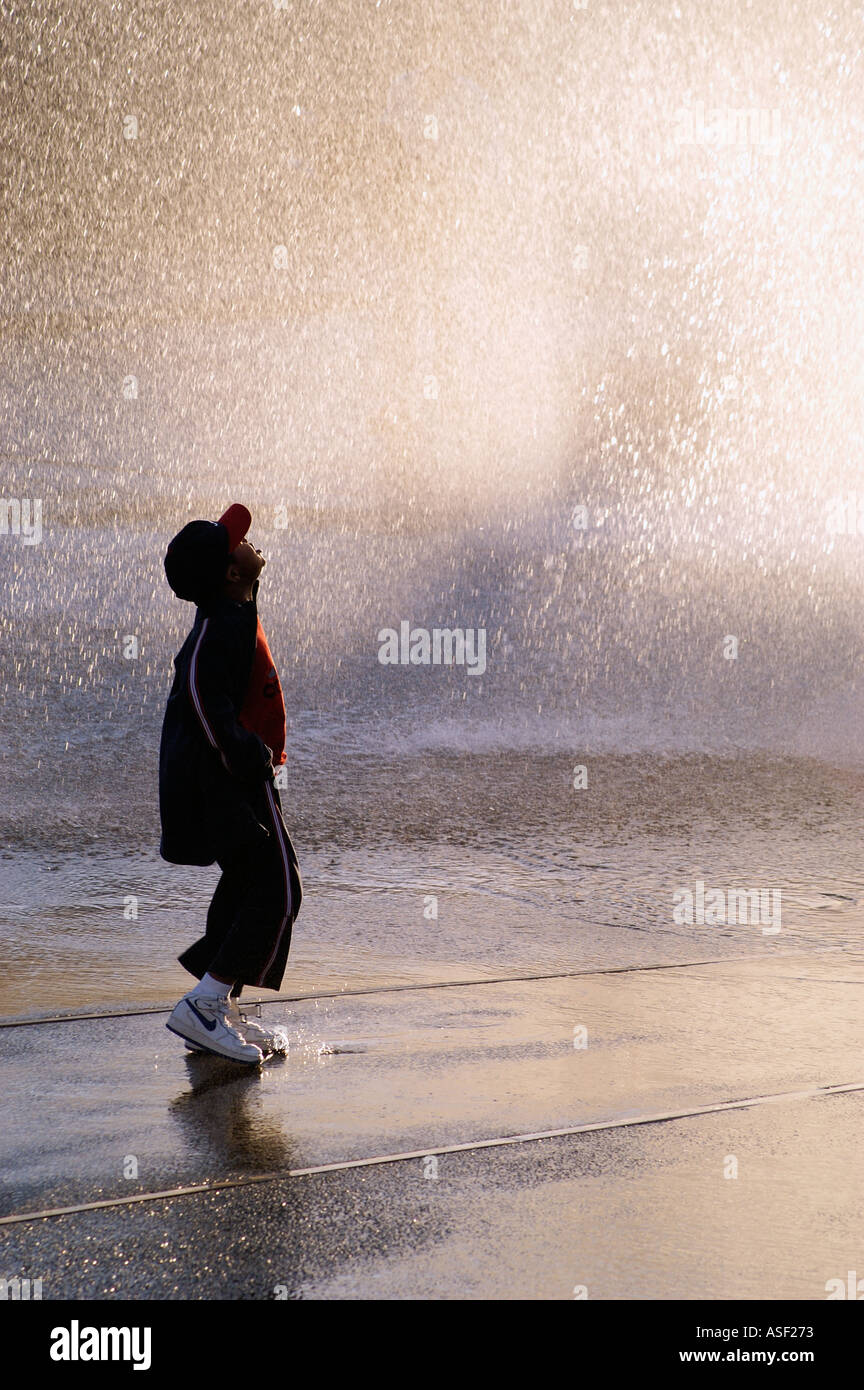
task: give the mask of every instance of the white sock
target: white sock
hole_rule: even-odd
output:
[[[231,984],[215,980],[209,973],[205,973],[198,986],[189,992],[198,995],[203,995],[210,998],[216,998],[228,995],[231,988]]]

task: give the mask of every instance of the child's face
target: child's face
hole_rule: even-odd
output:
[[[265,559],[261,551],[252,546],[248,539],[244,539],[237,547],[231,555],[226,577],[229,582],[234,578],[242,583],[252,583],[257,579],[266,563]]]

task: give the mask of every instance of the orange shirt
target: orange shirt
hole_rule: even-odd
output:
[[[278,675],[259,617],[257,623],[256,646],[251,675],[238,720],[243,727],[257,734],[272,751],[274,767],[285,763],[286,721],[284,699]]]

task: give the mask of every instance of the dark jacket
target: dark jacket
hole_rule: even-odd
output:
[[[251,804],[265,783],[275,779],[271,751],[258,735],[237,723],[249,681],[256,647],[258,580],[254,581],[251,601],[240,603],[221,597],[197,608],[193,627],[174,661],[175,673],[164,716],[159,752],[159,796],[161,825],[160,856],[171,863],[209,865],[227,853],[267,838],[268,833]]]

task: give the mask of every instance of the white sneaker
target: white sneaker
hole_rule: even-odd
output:
[[[263,1061],[263,1052],[259,1047],[247,1042],[228,1017],[228,996],[214,997],[190,992],[177,1003],[166,1024],[169,1029],[195,1048],[247,1064],[256,1065]]]
[[[230,996],[228,1001],[227,1022],[244,1040],[258,1046],[265,1055],[288,1056],[290,1041],[287,1031],[280,1027],[270,1029],[258,1021],[249,1018],[246,1008],[239,1005],[236,997]],[[208,1050],[187,1037],[186,1044],[190,1050],[203,1051]],[[249,1006],[256,1009],[260,1021],[261,1015],[261,1004]]]

